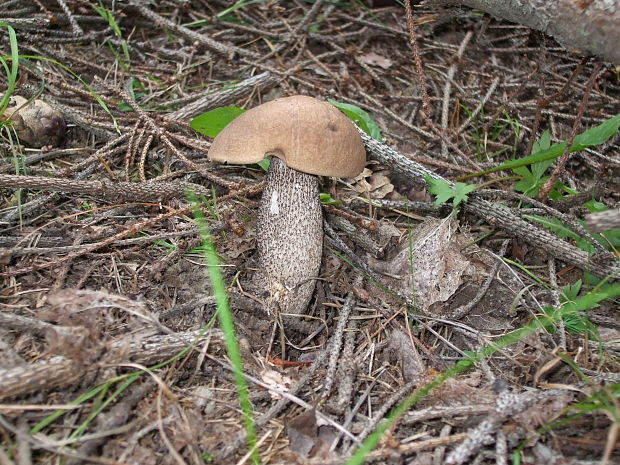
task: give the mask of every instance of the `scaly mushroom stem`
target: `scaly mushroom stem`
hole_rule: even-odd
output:
[[[300,172],[287,167],[283,161],[276,157],[272,157],[258,211],[256,241],[261,278],[261,283],[269,293],[268,303],[270,308],[276,303],[280,312],[299,314],[304,313],[313,293],[321,262],[323,237],[322,212],[319,198],[318,177]]]

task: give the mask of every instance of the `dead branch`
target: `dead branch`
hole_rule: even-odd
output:
[[[231,45],[221,43],[209,37],[194,31],[184,26],[178,24],[156,13],[145,5],[138,1],[133,0],[129,3],[138,10],[140,14],[149,19],[162,28],[166,28],[191,40],[202,44],[217,53],[231,56],[234,54],[247,57],[258,58],[258,54],[249,50]]]
[[[505,1],[485,0],[433,0],[428,3],[437,4],[464,5],[473,9],[485,11],[493,15],[543,32],[553,37],[561,44],[569,49],[579,48],[588,53],[597,55],[616,64],[620,63],[620,49],[618,45],[620,41],[620,3],[616,1],[596,0],[577,2],[570,0],[509,0]]]
[[[135,224],[121,232],[102,241],[94,244],[89,244],[86,248],[75,251],[61,258],[36,265],[19,269],[12,270],[0,273],[0,276],[15,276],[32,272],[36,270],[45,269],[60,264],[71,261],[79,257],[117,242],[117,241],[128,237],[137,234],[137,232],[148,226],[179,215],[183,215],[190,212],[194,206],[190,205],[179,209],[174,209],[156,217],[147,219]],[[262,188],[262,184],[258,184],[243,188],[220,198],[220,201],[230,200],[235,195],[251,195],[255,194]]]
[[[514,393],[510,390],[504,390],[497,398],[494,412],[490,413],[486,419],[470,430],[465,440],[449,454],[444,463],[448,465],[457,465],[463,463],[483,446],[492,442],[495,435],[504,422],[512,418],[534,404],[552,396],[566,395],[565,391],[552,390],[541,392],[527,393]]]
[[[95,197],[123,201],[154,202],[183,198],[188,190],[200,195],[210,195],[211,191],[203,186],[196,184],[182,181],[168,182],[153,182],[135,183],[131,182],[85,181],[61,178],[49,178],[37,176],[21,176],[0,174],[0,188],[20,188],[58,192],[70,192],[91,195]]]
[[[222,347],[223,341],[223,335],[219,329],[212,329],[204,333],[200,331],[193,331],[163,335],[148,336],[142,339],[130,334],[112,343],[98,365],[88,364],[86,365],[60,355],[47,360],[30,365],[0,370],[0,399],[28,394],[36,391],[53,389],[74,384],[87,373],[97,369],[106,364],[136,363],[148,366],[166,360],[190,345],[209,342],[209,348]]]
[[[66,244],[67,240],[63,241],[62,238],[37,238],[36,242],[36,246],[31,246],[23,247],[18,245],[27,241],[25,237],[13,236],[11,237],[0,238],[0,247],[13,247],[9,249],[0,248],[0,253],[6,253],[12,257],[16,257],[32,255],[54,255],[68,253],[86,249],[93,244],[89,243],[72,245],[55,245],[45,246],[44,243],[55,244]],[[115,243],[115,247],[140,246],[151,244],[156,241],[179,239],[188,236],[197,236],[197,230],[195,227],[181,231],[174,231],[140,237],[119,240]],[[225,223],[220,222],[210,224],[210,232],[215,233],[225,229]]]

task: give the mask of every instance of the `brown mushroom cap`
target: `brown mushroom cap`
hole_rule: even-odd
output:
[[[339,110],[329,103],[305,96],[299,95],[274,100],[253,108],[239,116],[221,131],[214,140],[208,155],[212,161],[223,163],[238,164],[257,163],[270,154],[283,159],[288,167],[309,174],[338,177],[355,177],[364,169],[366,157],[365,149],[358,131],[352,122]]]

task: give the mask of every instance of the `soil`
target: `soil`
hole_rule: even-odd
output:
[[[373,441],[365,462],[404,464],[508,463],[517,457],[525,464],[620,463],[617,439],[620,336],[616,301],[610,297],[542,328],[535,325],[551,309],[588,294],[607,271],[618,271],[617,230],[587,255],[578,247],[593,236],[583,225],[590,204],[619,207],[619,136],[550,164],[543,176],[557,175],[556,187],[547,195],[527,197],[517,191],[523,171],[504,170],[462,178],[531,154],[533,144],[549,131],[552,143],[564,141],[616,115],[620,107],[619,68],[566,49],[536,31],[470,10],[413,7],[413,37],[403,7],[396,3],[271,1],[235,2],[194,0],[142,1],[41,0],[36,2],[10,1],[0,6],[3,92],[9,85],[11,45],[8,24],[15,30],[20,67],[12,94],[45,101],[22,122],[2,126],[0,187],[0,463],[200,464],[205,463],[345,463],[364,441]],[[211,139],[189,127],[193,117],[223,105],[250,108],[272,99],[298,94],[354,105],[366,111],[381,131],[382,143],[365,141],[369,158],[365,171],[355,179],[321,179],[321,190],[338,202],[324,207],[326,234],[320,278],[309,308],[297,315],[280,315],[265,306],[265,290],[255,288],[255,219],[265,171],[257,166],[222,166],[208,161]],[[217,312],[218,305],[190,204],[183,193],[188,186],[199,194],[229,296],[256,432],[256,453],[252,458],[238,390]],[[479,186],[459,206],[437,204],[421,173]],[[562,222],[575,233],[559,237],[531,216]],[[468,357],[484,349],[486,356],[464,365]]]

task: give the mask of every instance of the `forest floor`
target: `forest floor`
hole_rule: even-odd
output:
[[[44,0],[35,2],[10,1],[0,6],[3,90],[50,104],[35,115],[49,131],[18,141],[11,125],[2,126],[0,185],[0,463],[200,464],[261,462],[267,464],[366,462],[404,464],[565,464],[620,463],[617,435],[620,422],[620,322],[617,316],[619,230],[592,233],[583,221],[589,212],[617,208],[620,200],[620,139],[616,133],[562,158],[564,150],[546,159],[493,169],[564,141],[606,122],[620,111],[619,68],[565,49],[536,31],[469,10],[414,7],[409,23],[402,5],[370,9],[359,2],[256,1],[235,2],[194,0],[140,1]],[[369,160],[363,173],[354,179],[321,179],[321,191],[338,202],[323,207],[327,227],[320,278],[309,310],[295,317],[279,318],[267,312],[249,283],[255,270],[255,220],[265,171],[257,166],[222,166],[207,160],[211,140],[188,126],[193,117],[220,106],[251,107],[295,93],[350,104],[365,110],[382,135],[364,139]],[[226,284],[248,387],[256,438],[254,456],[223,334],[216,316],[217,304],[190,205],[183,192],[189,187],[210,201],[203,206]],[[19,53],[19,73],[11,76],[11,67]]]

